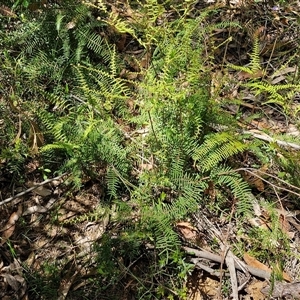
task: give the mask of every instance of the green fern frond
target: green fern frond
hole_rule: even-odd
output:
[[[103,59],[105,63],[108,63],[110,60],[110,53],[106,52],[106,46],[104,43],[103,39],[100,34],[96,33],[97,32],[91,33],[90,30],[86,30],[85,32],[80,32],[81,36],[85,36],[84,37],[88,36],[87,43],[87,47],[93,51]]]
[[[129,93],[129,89],[126,82],[123,79],[117,78],[114,75],[102,70],[93,68],[91,66],[79,65],[74,67],[77,72],[76,72],[80,88],[84,93],[90,104],[102,112],[106,111],[104,110],[111,111],[114,107],[124,106],[124,102],[128,97]],[[120,102],[116,100],[122,100]]]
[[[250,57],[250,62],[249,66],[253,73],[257,72],[257,71],[261,70],[260,59],[260,49],[259,40],[258,36],[255,36],[253,42],[253,46],[252,51]]]
[[[264,94],[264,93],[268,95],[266,101],[262,102],[265,104],[269,103],[273,103],[277,104],[281,106],[287,110],[290,110],[287,106],[288,100],[289,102],[298,90],[299,90],[300,86],[299,84],[279,84],[277,85],[271,84],[267,82],[251,82],[244,84],[244,86],[248,87],[253,91],[254,91],[256,95]]]
[[[240,174],[229,167],[221,165],[211,171],[209,179],[213,181],[216,188],[223,189],[223,194],[226,194],[226,190],[224,190],[225,186],[227,188],[231,195],[228,195],[229,197],[237,200],[237,214],[245,216],[246,215],[251,215],[253,210],[253,196],[250,189],[249,185],[245,182]]]
[[[119,178],[114,169],[115,168],[109,167],[108,168],[106,174],[106,179],[107,183],[108,193],[109,195],[116,199],[117,197],[117,192],[119,185],[121,182]]]
[[[220,132],[222,133],[217,133],[206,136],[204,143],[194,151],[193,158],[197,165],[199,162],[199,168],[204,172],[211,170],[215,167],[221,162],[234,155],[244,151],[248,148],[247,144],[242,142],[230,132]]]
[[[80,216],[73,217],[69,219],[64,220],[62,223],[63,225],[67,225],[71,224],[72,225],[84,222],[86,221],[91,222],[96,222],[103,219],[108,212],[107,211],[103,206],[99,205],[99,206],[90,212],[87,213]]]
[[[255,74],[259,71],[261,70],[260,57],[260,51],[259,40],[257,36],[255,36],[253,42],[252,53],[251,51],[250,57],[250,61],[249,66],[245,67],[246,66],[239,66],[231,64],[228,64],[228,68],[229,67],[237,71],[241,71],[245,72],[249,74]]]
[[[71,156],[72,155],[75,148],[79,149],[79,147],[71,143],[65,142],[57,142],[53,144],[50,144],[46,145],[41,148],[41,151],[44,152],[51,150],[63,150],[67,152],[67,154]]]

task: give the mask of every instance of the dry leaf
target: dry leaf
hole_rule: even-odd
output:
[[[266,73],[262,70],[258,70],[254,73],[251,73],[243,71],[239,72],[238,76],[238,80],[242,81],[246,79],[253,79],[262,78],[265,74]]]
[[[268,224],[261,219],[257,217],[253,218],[251,218],[248,220],[251,226],[252,225],[253,227],[257,227],[267,230],[269,230],[270,227],[269,224]]]
[[[262,214],[260,206],[257,200],[255,199],[252,204],[253,208],[253,209],[255,216],[260,217]]]
[[[287,216],[287,219],[289,222],[290,223],[300,232],[300,224],[298,224],[298,222],[294,219],[295,218],[291,216]]]
[[[279,221],[281,226],[280,226],[282,231],[286,233],[288,233],[291,228],[290,224],[288,223],[285,215],[284,214],[280,214],[279,217]]]
[[[252,267],[260,269],[265,271],[270,272],[272,271],[269,267],[264,264],[260,262],[256,259],[248,254],[249,253],[245,253],[244,255],[244,259],[247,264]]]
[[[44,207],[40,205],[34,205],[36,206],[32,206],[28,208],[24,211],[23,216],[28,215],[30,215],[37,212],[39,213],[43,213],[47,212],[47,209]]]
[[[41,186],[37,188],[32,191],[32,192],[44,197],[46,197],[52,194],[52,191],[51,190],[44,187],[45,186]],[[32,187],[36,185],[35,183],[30,181],[26,184],[30,187]]]
[[[287,127],[286,134],[289,135],[299,137],[300,135],[300,131],[299,131],[297,126],[293,124],[289,124],[288,129]]]
[[[0,13],[4,15],[5,16],[12,17],[16,18],[17,16],[10,8],[4,5],[0,6]]]
[[[58,300],[62,300],[66,299],[66,298],[73,283],[79,272],[76,270],[74,270],[75,263],[73,263],[71,267],[69,269],[67,273],[63,279],[61,280],[60,285],[58,292]]]
[[[190,240],[195,240],[197,237],[197,229],[188,222],[180,222],[176,224],[176,225],[178,229],[184,237],[185,239]]]
[[[31,149],[31,151],[33,154],[37,154],[38,152],[38,148],[41,147],[44,143],[44,139],[43,134],[36,123],[32,121],[30,123],[31,126],[29,136],[29,141]]]
[[[245,173],[244,178],[245,180],[250,186],[255,187],[258,191],[263,192],[265,186],[263,180],[249,173]]]
[[[258,191],[263,192],[265,186],[263,180],[259,177],[263,177],[264,175],[264,173],[266,173],[268,169],[268,167],[267,165],[263,165],[262,167],[254,171],[251,172],[253,173],[244,172],[244,178],[250,186],[251,186],[255,187]],[[257,176],[254,175],[257,174]]]
[[[11,237],[14,232],[15,228],[15,225],[19,218],[22,214],[22,207],[20,204],[17,211],[12,213],[7,223],[4,227],[3,231],[2,238],[0,245],[2,245]]]
[[[175,225],[177,226],[189,228],[190,230],[194,230],[197,231],[197,228],[191,225],[191,223],[187,222],[179,222]]]
[[[244,255],[244,259],[247,264],[248,265],[255,268],[265,271],[269,272],[270,274],[272,271],[272,269],[267,266],[248,254],[249,253],[245,253]],[[291,280],[290,276],[287,273],[283,272],[282,271],[282,275],[285,280],[290,282]]]
[[[277,71],[270,77],[273,78],[278,77],[279,75],[279,77],[286,74],[291,73],[295,73],[297,70],[297,66],[293,66],[295,67],[287,67],[278,71]]]
[[[284,76],[281,76],[277,77],[271,81],[271,84],[274,85],[280,83],[280,82],[285,80],[286,78]]]
[[[280,227],[283,232],[287,234],[287,236],[291,239],[293,239],[295,235],[295,232],[291,231],[291,227],[290,223],[294,225],[297,228],[291,220],[293,220],[293,218],[292,214],[287,211],[283,209],[276,209],[277,212],[279,216],[279,219]],[[296,223],[297,225],[297,222]]]
[[[246,289],[247,294],[252,298],[250,299],[259,300],[265,300],[266,298],[266,296],[260,292],[266,286],[266,282],[255,280],[248,285]]]

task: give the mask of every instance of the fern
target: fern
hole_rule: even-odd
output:
[[[194,158],[196,164],[200,162],[199,168],[204,172],[211,170],[215,167],[221,162],[234,155],[244,151],[248,148],[247,144],[242,142],[230,132],[224,132],[220,133],[212,134],[206,136],[204,142],[201,146],[196,149],[193,155],[193,160]]]
[[[233,201],[238,199],[237,206],[237,214],[246,216],[252,215],[253,205],[252,195],[248,184],[243,180],[242,176],[238,173],[233,171],[230,167],[221,165],[217,168],[211,171],[210,179],[214,182],[215,186],[220,189],[228,188],[233,197]],[[224,190],[223,191],[226,194]]]
[[[64,220],[62,223],[64,225],[72,224],[76,224],[87,221],[90,222],[96,222],[104,218],[108,213],[107,209],[100,205],[92,211],[77,217],[73,217],[69,219]]]
[[[259,40],[258,36],[255,35],[253,40],[253,44],[252,51],[250,55],[250,61],[249,66],[245,67],[246,66],[239,66],[231,64],[228,64],[228,68],[229,67],[237,71],[242,71],[249,74],[254,75],[259,71],[261,70],[260,59],[260,51]]]
[[[174,25],[175,31],[169,30],[169,37],[164,37],[163,41],[155,51],[153,55],[152,67],[148,71],[140,93],[141,101],[141,119],[146,120],[148,115],[148,125],[151,130],[145,141],[149,147],[144,148],[141,155],[154,158],[156,167],[151,171],[142,173],[139,178],[140,185],[133,192],[133,198],[142,211],[140,223],[153,239],[163,262],[167,263],[178,249],[180,242],[172,226],[177,221],[196,211],[203,202],[209,182],[213,182],[223,196],[232,199],[236,199],[238,203],[238,214],[248,214],[250,210],[250,190],[240,175],[229,167],[223,167],[229,158],[250,148],[239,136],[230,130],[222,132],[214,132],[213,128],[222,128],[223,124],[234,124],[233,120],[210,97],[210,77],[201,60],[203,50],[203,40],[205,29],[199,28],[199,22],[203,22],[204,18],[201,14],[198,19],[186,21],[184,29],[180,24]],[[257,57],[253,55],[255,62]],[[146,202],[149,207],[145,207]],[[146,98],[147,102],[142,100]]]
[[[228,66],[233,69],[238,71],[242,71],[253,76],[251,81],[242,85],[245,87],[250,88],[250,90],[254,92],[256,96],[261,95],[265,95],[267,99],[262,102],[264,104],[276,104],[281,106],[288,114],[290,111],[289,106],[287,105],[292,98],[293,98],[300,86],[299,84],[272,84],[266,81],[262,81],[261,79],[256,79],[265,74],[260,65],[260,55],[259,39],[257,35],[254,35],[253,43],[252,52],[250,56],[250,61],[249,66],[238,66],[230,64]]]
[[[245,86],[250,88],[253,92],[254,91],[256,96],[263,94],[267,95],[266,101],[263,102],[263,104],[271,104],[269,103],[277,104],[284,108],[285,112],[289,112],[290,109],[288,105],[291,100],[299,89],[300,85],[298,84],[282,84],[274,85],[267,82],[254,82],[252,83],[246,83]],[[286,90],[291,90],[288,92],[283,93]]]

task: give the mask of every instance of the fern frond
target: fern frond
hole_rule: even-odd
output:
[[[71,156],[73,153],[75,148],[79,149],[79,147],[71,143],[65,142],[57,142],[53,144],[44,145],[46,146],[41,147],[41,151],[44,152],[52,150],[61,150],[66,151],[67,154]]]
[[[116,199],[117,197],[117,192],[120,182],[120,180],[115,171],[114,168],[110,167],[108,167],[106,174],[106,180],[107,184],[108,192],[109,195]]]
[[[255,36],[253,42],[253,46],[252,51],[250,57],[250,61],[249,68],[253,71],[251,72],[255,73],[260,70],[261,70],[260,59],[260,49],[259,40],[258,36]]]
[[[247,144],[243,143],[236,137],[232,133],[226,132],[220,132],[222,133],[217,133],[206,136],[204,143],[194,151],[193,158],[196,163],[199,163],[199,168],[204,172],[211,170],[221,162],[232,156],[241,152],[247,149]]]
[[[300,88],[300,84],[280,84],[276,85],[270,84],[267,82],[251,82],[244,84],[244,86],[248,87],[258,95],[265,93],[268,94],[267,99],[264,103],[265,104],[270,103],[274,103],[280,105],[288,110],[290,108],[286,107],[286,105],[291,98],[296,92]]]
[[[260,57],[260,53],[259,38],[256,36],[255,35],[253,42],[253,44],[252,51],[250,55],[250,59],[249,66],[239,66],[231,64],[228,64],[228,67],[237,71],[241,71],[245,72],[249,74],[255,74],[259,71],[261,70]]]
[[[251,215],[253,208],[253,196],[250,189],[249,185],[243,179],[241,175],[233,170],[229,167],[223,166],[219,166],[219,167],[211,171],[210,179],[214,181],[214,184],[218,187],[222,189],[225,187],[227,187],[234,199],[238,200],[237,205],[237,215]]]

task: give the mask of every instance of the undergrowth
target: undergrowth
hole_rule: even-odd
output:
[[[208,205],[218,207],[218,203],[236,203],[235,216],[242,220],[252,214],[252,194],[248,184],[237,170],[238,163],[235,158],[246,151],[255,155],[261,152],[259,142],[253,142],[239,130],[237,120],[224,109],[211,93],[211,71],[204,41],[213,29],[238,25],[230,22],[207,26],[207,17],[216,12],[207,10],[193,18],[189,16],[192,6],[188,1],[173,6],[177,17],[173,20],[164,19],[169,3],[165,5],[149,0],[143,4],[137,1],[137,7],[142,7],[143,14],[132,12],[132,20],[121,17],[101,0],[97,5],[89,3],[71,6],[58,4],[59,10],[45,8],[40,12],[27,11],[11,31],[2,33],[3,38],[1,60],[4,67],[0,72],[2,78],[1,89],[6,100],[0,106],[5,123],[4,132],[0,137],[1,148],[1,162],[9,173],[20,176],[25,158],[36,158],[45,163],[43,167],[53,174],[66,172],[70,174],[68,181],[74,192],[79,191],[86,180],[99,180],[104,186],[103,207],[117,207],[112,220],[117,232],[107,233],[95,244],[97,274],[103,286],[100,294],[108,291],[126,275],[133,277],[139,287],[135,291],[141,299],[186,299],[184,284],[191,269],[181,250],[181,240],[174,229],[177,222]],[[115,44],[110,39],[111,32],[117,35],[127,34],[151,59],[146,66],[138,63],[138,82],[119,75],[125,66]],[[245,85],[259,93],[271,94],[268,101],[286,107],[280,92],[286,88],[296,89],[298,85],[272,86],[266,82],[254,81]],[[260,70],[257,40],[254,44],[249,67],[231,66],[232,68],[252,74]],[[97,222],[105,214],[97,209],[60,225],[65,226],[87,221]],[[143,255],[147,256],[146,273],[132,272],[130,266]],[[229,213],[229,208],[222,205],[221,209]],[[261,239],[257,248],[267,239]],[[133,99],[133,108],[128,104]],[[253,236],[262,234],[256,231]],[[18,119],[19,127],[15,125]]]

